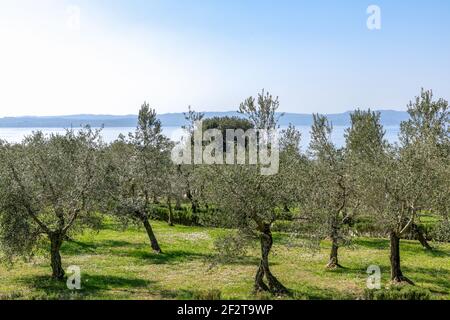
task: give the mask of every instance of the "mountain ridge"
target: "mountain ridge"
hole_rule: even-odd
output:
[[[128,115],[116,115],[74,114],[76,115],[54,116],[34,116],[6,117],[0,118],[0,128],[62,128],[79,127],[83,125],[90,125],[93,127],[132,127],[136,126],[137,120],[137,115],[130,114]],[[312,114],[300,113],[284,113],[284,116],[280,118],[279,125],[284,126],[291,124],[298,126],[310,126],[312,123]],[[383,126],[397,126],[409,117],[407,112],[403,111],[385,110],[378,110],[381,114],[381,118]],[[185,124],[184,113],[166,113],[164,114],[159,114],[157,118],[161,120],[163,126],[168,127],[179,127]],[[343,113],[325,114],[332,123],[336,126],[348,126],[350,123],[350,116],[351,110]],[[243,117],[243,115],[233,111],[225,111],[223,112],[204,112],[205,118],[209,118],[219,116],[232,116]]]

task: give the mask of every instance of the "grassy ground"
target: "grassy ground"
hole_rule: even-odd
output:
[[[247,257],[210,269],[210,256],[213,251],[213,240],[225,230],[181,226],[169,227],[166,223],[154,222],[154,229],[165,254],[160,255],[152,254],[146,233],[137,228],[122,231],[111,223],[99,232],[88,232],[64,244],[62,251],[64,266],[77,265],[82,269],[82,290],[76,293],[69,291],[63,283],[56,283],[49,279],[50,270],[47,256],[41,255],[28,262],[17,262],[11,269],[0,264],[0,298],[39,299],[73,298],[94,299],[189,299],[208,296],[206,292],[212,289],[221,292],[222,299],[253,299],[266,297],[252,295],[252,282],[258,261],[258,248],[251,249]],[[357,299],[363,295],[367,277],[366,270],[369,265],[380,265],[382,272],[382,284],[388,284],[389,276],[388,241],[381,239],[357,239],[352,247],[340,249],[341,263],[346,269],[331,271],[325,270],[330,243],[324,242],[320,251],[312,255],[308,250],[289,246],[286,236],[275,233],[275,244],[271,260],[273,272],[293,293],[294,299]],[[427,252],[415,241],[402,241],[402,260],[404,273],[416,283],[418,287],[430,290],[435,299],[450,299],[450,244],[441,245],[433,252]]]

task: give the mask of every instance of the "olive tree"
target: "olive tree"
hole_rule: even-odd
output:
[[[30,254],[37,245],[40,239],[47,238],[50,243],[50,250],[52,274],[53,279],[62,279],[65,274],[62,264],[60,250],[63,243],[67,238],[68,234],[81,230],[84,226],[92,224],[98,202],[99,191],[98,184],[101,180],[99,176],[98,163],[99,154],[102,143],[98,131],[92,131],[89,127],[79,131],[69,130],[63,135],[54,134],[47,136],[40,132],[36,132],[24,139],[23,143],[12,145],[4,144],[0,156],[1,169],[0,174],[0,239],[1,245],[7,256],[24,255]]]
[[[109,194],[105,200],[108,209],[126,223],[130,221],[137,221],[144,226],[150,240],[152,249],[157,253],[162,252],[150,222],[151,215],[155,206],[155,199],[167,193],[168,179],[171,162],[170,157],[171,143],[162,133],[161,123],[157,118],[155,110],[151,109],[148,104],[144,103],[139,112],[138,125],[134,134],[130,134],[128,139],[122,137],[110,145],[108,149],[108,163],[105,175],[109,183]]]
[[[279,144],[280,150],[280,168],[279,172],[280,178],[285,182],[283,197],[281,205],[285,213],[291,213],[291,207],[298,207],[300,203],[304,200],[304,196],[302,194],[306,176],[305,171],[307,168],[307,157],[303,155],[300,148],[301,134],[292,124],[289,124],[287,128],[282,130],[280,134]]]
[[[199,202],[201,190],[201,173],[198,172],[198,167],[194,165],[193,161],[190,163],[185,163],[177,165],[176,173],[178,178],[179,184],[183,186],[184,192],[183,196],[187,198],[191,204],[192,214],[196,220],[199,209]],[[187,113],[184,113],[186,124],[182,127],[186,132],[185,141],[181,142],[194,146],[194,131],[197,129],[201,130],[201,128],[196,128],[196,124],[204,119],[205,113],[197,112],[189,106]]]
[[[391,280],[396,283],[407,282],[412,284],[411,280],[404,276],[401,269],[400,246],[400,240],[417,222],[422,211],[438,216],[448,216],[448,198],[444,197],[448,193],[449,185],[448,180],[444,173],[448,164],[448,125],[448,103],[442,100],[433,101],[431,92],[423,91],[416,101],[408,105],[409,120],[402,123],[400,137],[401,145],[389,145],[384,141],[382,128],[380,124],[379,114],[358,112],[352,118],[352,127],[347,134],[348,145],[351,155],[360,190],[358,194],[363,200],[364,204],[372,210],[373,217],[384,230],[389,234],[390,244]]]
[[[340,267],[338,256],[338,251],[339,247],[347,242],[348,230],[346,225],[351,216],[350,205],[352,192],[351,187],[351,180],[349,176],[345,150],[337,148],[332,142],[331,135],[333,128],[325,116],[315,114],[313,117],[313,123],[311,131],[311,140],[309,148],[310,160],[309,167],[306,173],[308,177],[306,184],[302,190],[303,201],[301,207],[307,217],[316,237],[327,237],[331,239],[332,245],[330,256],[327,268],[334,269]]]
[[[281,294],[289,292],[271,271],[269,263],[269,256],[273,245],[272,226],[278,217],[276,211],[277,206],[284,202],[285,184],[280,174],[268,175],[262,175],[260,169],[261,163],[251,165],[248,161],[246,164],[222,165],[208,165],[209,174],[205,180],[210,201],[221,209],[217,213],[222,215],[224,220],[232,220],[237,231],[236,236],[225,238],[234,244],[234,253],[239,251],[251,239],[259,239],[261,251],[261,259],[255,276],[254,291],[269,291],[274,294]],[[278,100],[269,95],[260,94],[256,104],[253,98],[247,99],[241,106],[240,110],[246,115],[256,129],[275,129],[277,125],[276,112],[279,104]],[[270,143],[269,152],[274,152],[278,146]],[[260,144],[262,137],[258,135],[258,140]],[[232,140],[227,143],[237,143]]]
[[[420,213],[425,212],[433,215],[439,219],[436,229],[448,230],[449,223],[448,218],[450,210],[450,202],[449,198],[450,184],[448,172],[450,164],[450,125],[449,106],[447,101],[443,99],[433,100],[433,91],[427,91],[422,89],[420,96],[416,97],[415,102],[410,102],[408,106],[409,120],[405,121],[401,124],[400,140],[401,142],[401,153],[404,158],[419,164],[422,162],[426,163],[416,169],[422,170],[427,179],[418,181],[419,189],[426,187],[425,181],[429,183],[430,188],[421,192],[422,197],[410,201],[418,213],[415,217],[409,229],[421,242],[426,249],[432,249],[428,244],[425,237],[416,223],[420,218]],[[416,193],[420,193],[418,189]]]
[[[400,265],[400,239],[405,233],[409,225],[404,221],[409,221],[412,213],[406,208],[404,199],[407,195],[405,188],[410,180],[415,178],[415,173],[408,174],[407,167],[410,162],[400,162],[399,148],[385,143],[383,129],[380,123],[380,113],[358,111],[352,115],[352,126],[347,132],[347,146],[352,163],[353,173],[358,182],[358,195],[363,201],[363,206],[372,214],[372,218],[382,231],[388,234],[390,241],[391,278],[393,282],[407,282],[412,283],[409,279],[403,276]]]

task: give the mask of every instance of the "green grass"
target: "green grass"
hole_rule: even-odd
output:
[[[58,283],[49,279],[50,271],[47,255],[38,255],[31,262],[18,261],[11,268],[0,264],[0,299],[188,299],[207,297],[220,291],[221,299],[250,299],[267,298],[268,296],[253,296],[252,286],[258,260],[258,247],[251,249],[247,256],[228,263],[211,268],[211,258],[214,251],[214,239],[226,231],[220,229],[178,226],[170,227],[164,222],[153,222],[154,230],[165,254],[159,255],[152,253],[145,231],[138,228],[131,228],[125,231],[111,223],[99,232],[87,232],[70,242],[66,242],[62,248],[63,266],[76,265],[82,269],[82,291],[70,292],[63,283]],[[288,246],[287,235],[276,233],[274,248],[270,259],[273,273],[294,293],[288,299],[356,299],[363,296],[367,277],[366,270],[369,265],[381,266],[383,286],[389,284],[389,245],[387,240],[362,238],[356,239],[352,247],[340,249],[340,263],[346,268],[333,271],[325,270],[330,244],[323,241],[320,251],[313,253],[304,248]],[[402,241],[402,257],[403,271],[419,287],[430,291],[435,299],[450,299],[450,244],[441,244],[432,252],[426,252],[416,241]]]

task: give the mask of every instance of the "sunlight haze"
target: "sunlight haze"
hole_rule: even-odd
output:
[[[359,106],[380,109],[404,110],[407,103],[422,87],[434,89],[437,96],[450,97],[450,45],[441,41],[450,32],[450,3],[445,1],[419,2],[411,9],[406,1],[376,1],[382,11],[382,30],[373,31],[367,30],[367,1],[274,1],[162,1],[0,0],[0,116],[90,114],[136,114],[141,103],[146,99],[159,113],[184,112],[190,104],[197,110],[208,111],[236,110],[241,101],[265,88],[280,98],[282,111],[301,113],[321,112],[326,113],[344,112]]]

